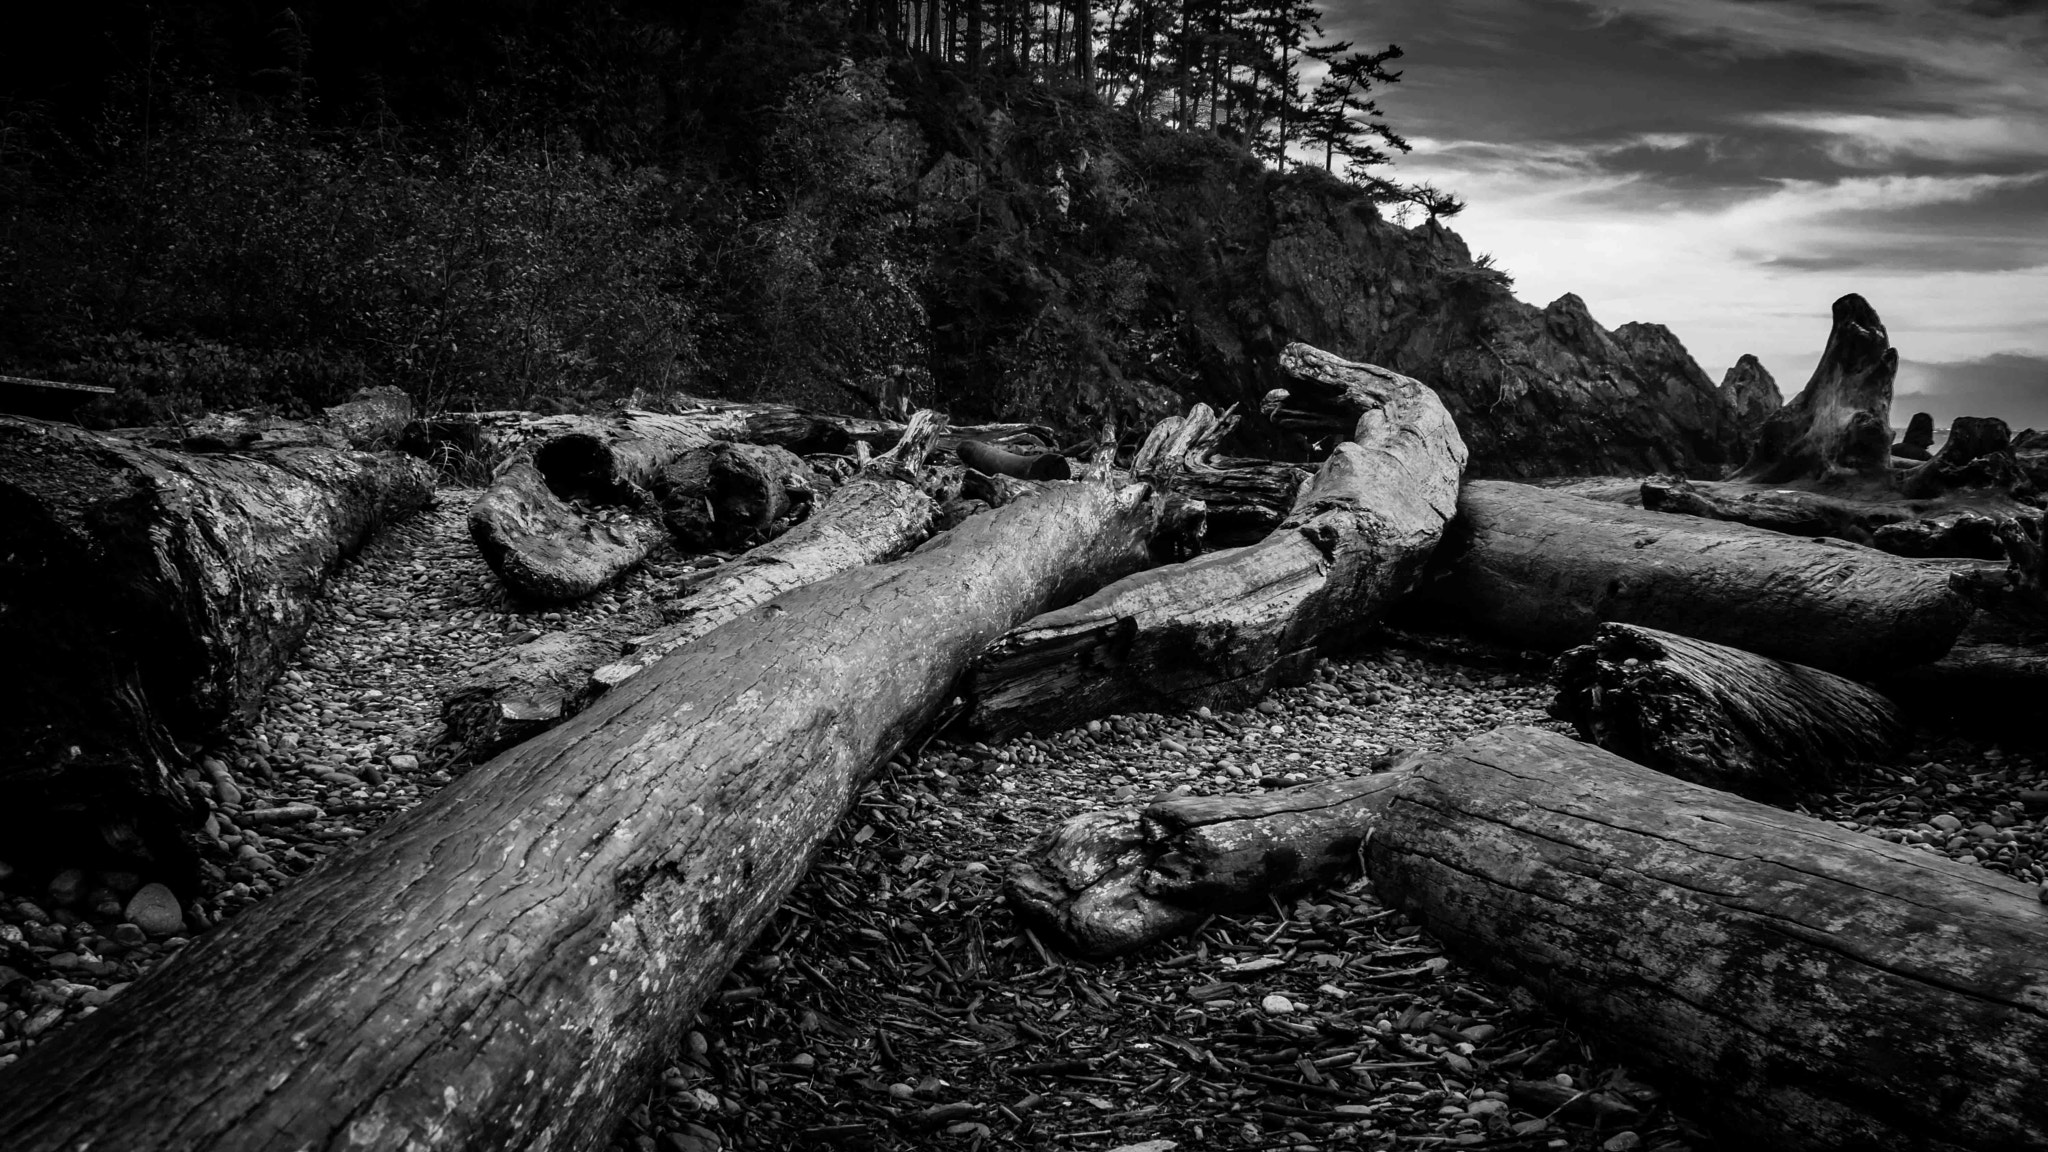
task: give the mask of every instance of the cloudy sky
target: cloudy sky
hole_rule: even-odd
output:
[[[1365,45],[1401,44],[1405,78],[1380,96],[1390,121],[1416,148],[1390,174],[1452,188],[1471,205],[1453,226],[1517,277],[1517,294],[1539,304],[1576,291],[1606,327],[1647,319],[1671,326],[1715,380],[1743,352],[1757,353],[1789,396],[1805,383],[1824,342],[1831,300],[1858,291],[1879,311],[1903,360],[1898,389],[1904,409],[2003,416],[2016,427],[2048,427],[2048,0],[1326,0],[1331,33]]]

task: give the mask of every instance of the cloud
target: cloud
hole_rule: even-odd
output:
[[[1953,164],[2048,159],[2048,122],[1997,115],[1886,115],[1809,112],[1764,112],[1753,117],[1755,123],[1807,133],[1822,139],[1828,156],[1844,166],[1863,168],[1886,166],[1904,159],[1929,159]]]
[[[2048,430],[2048,355],[2003,353],[1970,360],[1947,362],[1902,361],[1895,388],[1894,412],[1905,415],[1924,410],[1934,415],[1937,424],[1946,424],[1957,415],[1994,416],[2006,420],[2015,433],[2030,427]]]
[[[1831,300],[1853,290],[1873,300],[1901,350],[1925,363],[1962,363],[1996,349],[2048,355],[2048,3],[2020,0],[1331,0],[1333,32],[1362,44],[1401,43],[1406,78],[1378,96],[1391,124],[1417,147],[1385,173],[1395,179],[1428,181],[1458,193],[1470,207],[1453,223],[1476,249],[1495,255],[1531,301],[1576,291],[1606,323],[1653,319],[1671,326],[1711,373],[1751,351],[1783,378],[1801,379],[1821,351]]]

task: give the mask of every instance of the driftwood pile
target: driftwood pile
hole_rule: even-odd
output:
[[[408,430],[415,451],[500,460],[469,521],[479,550],[514,594],[542,602],[590,595],[661,547],[740,552],[671,592],[662,627],[622,647],[547,636],[482,669],[447,706],[458,750],[478,764],[431,802],[385,825],[22,1062],[0,1107],[0,1147],[580,1148],[610,1128],[879,765],[943,719],[992,735],[1059,728],[1105,712],[1248,704],[1408,599],[1522,646],[1559,652],[1557,710],[1588,742],[1512,727],[1372,775],[1238,799],[1167,798],[1141,811],[1089,814],[1053,830],[1012,869],[1009,899],[1026,921],[1078,952],[1110,955],[1194,928],[1205,917],[1361,874],[1471,962],[1563,1009],[1713,1107],[1728,1136],[1768,1147],[2048,1147],[2048,1110],[2033,1084],[2048,1054],[2048,911],[2015,883],[1771,808],[1894,752],[1911,715],[1866,682],[1939,675],[1962,639],[2028,651],[2043,613],[2039,521],[1992,515],[1996,560],[1914,556],[1740,521],[1747,492],[1667,481],[1643,507],[1464,477],[1465,446],[1439,398],[1422,382],[1293,344],[1264,411],[1279,425],[1341,437],[1315,472],[1215,454],[1233,418],[1201,408],[1157,426],[1127,462],[1107,435],[1090,459],[1023,425],[949,429],[931,412],[898,426],[733,403],[594,419],[495,414]],[[1895,358],[1869,305],[1845,297],[1814,381],[1764,425],[1747,473],[1840,526],[1861,522],[1827,502],[1898,505],[1894,527],[1927,519],[1910,503],[1990,489],[2025,508],[2027,471],[2001,426],[1961,426],[1924,461],[1891,452],[1888,409]],[[113,636],[99,634],[74,673],[130,735],[124,796],[177,793],[168,716],[231,702],[278,641],[230,637],[253,660],[190,708]],[[97,479],[40,488],[26,462],[0,475],[40,560],[7,572],[10,588],[56,596],[130,506],[65,508]],[[424,491],[423,464],[326,448],[319,483],[294,508],[325,548]],[[25,422],[8,450],[152,472],[132,485],[154,539],[183,530],[161,504],[184,460]],[[191,590],[89,589],[139,620]],[[198,814],[189,796],[158,803],[167,829]],[[315,518],[320,493],[346,490],[360,499]],[[102,751],[80,780],[116,780]],[[39,756],[62,738],[54,702]],[[248,492],[210,471],[199,490]]]

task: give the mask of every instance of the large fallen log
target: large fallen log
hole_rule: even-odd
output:
[[[1353,438],[1339,446],[1301,495],[1279,531],[1261,543],[1130,576],[1077,604],[1035,618],[1001,639],[978,662],[967,683],[968,723],[993,735],[1056,730],[1095,716],[1130,710],[1163,711],[1248,704],[1278,683],[1304,676],[1319,648],[1354,636],[1416,582],[1452,511],[1467,450],[1435,392],[1411,379],[1295,343],[1282,352],[1281,365],[1301,393],[1318,397],[1318,412],[1342,406],[1352,413]],[[1288,411],[1286,393],[1270,405]]]
[[[1563,737],[1531,729],[1503,729],[1420,763],[1386,805],[1367,847],[1367,868],[1381,897],[1413,914],[1453,955],[1535,996],[1675,1088],[1730,1147],[1784,1149],[1937,1148],[1985,1151],[2048,1148],[2048,1101],[2038,1089],[2048,1061],[2048,915],[2029,884],[1664,776]]]
[[[1558,650],[1591,640],[1600,622],[1613,621],[1644,625],[1846,675],[1871,676],[1876,669],[1933,661],[1949,650],[1971,615],[1971,604],[1951,587],[1948,571],[1936,562],[1911,560],[1835,540],[1792,537],[1750,526],[1653,513],[1506,482],[1477,481],[1466,484],[1459,496],[1459,519],[1439,553],[1440,578],[1427,587],[1428,598],[1467,622],[1533,647]]]
[[[589,1148],[599,1144],[666,1059],[696,1010],[799,878],[814,847],[847,809],[870,772],[940,714],[969,658],[1018,620],[1149,562],[1161,539],[1185,528],[1151,486],[1065,482],[971,521],[899,562],[858,568],[787,594],[730,622],[565,724],[476,768],[425,804],[365,836],[273,899],[252,908],[10,1068],[0,1103],[0,1147],[28,1152],[99,1148],[400,1150]],[[1165,474],[1197,429],[1177,421],[1154,431],[1148,473]]]
[[[1887,758],[1898,750],[1909,732],[1896,707],[1881,694],[1841,676],[1650,628],[1612,623],[1601,625],[1592,643],[1569,651],[1558,659],[1553,714],[1574,724],[1581,737],[1637,763],[1703,785],[1767,801],[1781,801],[1840,782],[1852,768]]]
[[[2048,1148],[2048,1101],[2036,1090],[2048,1053],[2048,915],[2030,887],[2003,876],[1652,772],[1592,746],[1534,728],[1503,728],[1440,753],[1421,754],[1380,775],[1244,798],[1163,800],[1138,815],[1080,817],[1040,843],[1012,870],[1012,898],[1035,925],[1097,953],[1119,952],[1191,927],[1209,912],[1259,906],[1273,896],[1366,873],[1384,900],[1412,914],[1454,954],[1506,983],[1523,987],[1674,1089],[1734,1147],[1779,1149],[1920,1148],[1992,1150]]]
[[[431,501],[433,473],[410,458],[315,446],[245,454],[192,455],[22,418],[0,418],[0,637],[7,719],[0,727],[0,837],[9,841],[11,860],[57,842],[107,840],[117,851],[170,864],[190,862],[177,833],[200,818],[176,777],[184,762],[173,741],[211,740],[234,718],[253,714],[263,692],[303,636],[325,577],[379,527]]]
[[[1803,391],[1764,420],[1739,479],[1777,485],[1796,480],[1841,480],[1861,477],[1882,480],[1890,473],[1890,407],[1898,357],[1877,314],[1861,296],[1849,293],[1833,303],[1831,329],[1821,359]]]

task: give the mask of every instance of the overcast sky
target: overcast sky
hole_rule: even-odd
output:
[[[1804,384],[1825,341],[1831,300],[1858,291],[1879,311],[1902,358],[1900,407],[2005,417],[2016,426],[2048,427],[2048,0],[1326,0],[1331,33],[1368,46],[1400,43],[1405,78],[1380,96],[1391,124],[1415,146],[1388,174],[1433,181],[1462,195],[1471,206],[1452,226],[1516,276],[1518,295],[1539,304],[1576,291],[1604,326],[1652,320],[1671,327],[1715,380],[1744,352],[1757,353],[1789,397]]]

